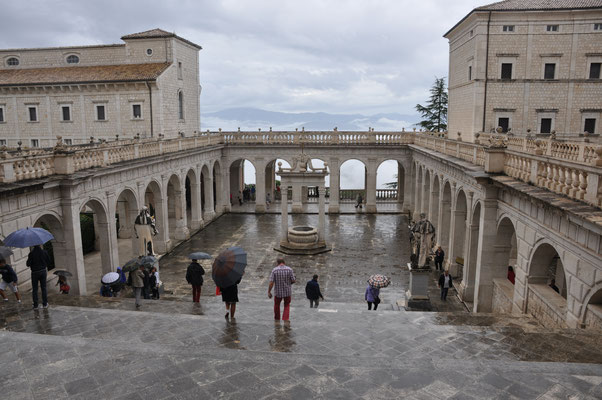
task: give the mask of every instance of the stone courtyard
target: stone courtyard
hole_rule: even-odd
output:
[[[270,302],[266,295],[269,273],[275,262],[280,219],[277,215],[225,214],[161,259],[161,278],[167,289],[161,300],[145,300],[140,311],[135,311],[133,298],[80,297],[51,294],[49,310],[30,311],[28,292],[23,306],[18,307],[12,298],[0,307],[0,340],[5,350],[0,355],[3,372],[3,395],[10,399],[111,398],[136,399],[248,398],[267,399],[434,399],[529,399],[594,399],[602,397],[602,352],[599,333],[580,330],[545,328],[527,315],[469,314],[453,292],[445,303],[439,301],[433,273],[430,295],[436,312],[407,312],[403,308],[409,275],[405,264],[409,254],[407,219],[401,215],[344,215],[327,217],[327,236],[333,252],[307,257],[285,257],[296,274],[290,324],[274,323]],[[248,250],[248,266],[239,290],[240,301],[235,320],[224,320],[223,306],[210,279],[210,262],[204,262],[206,277],[200,305],[190,303],[191,291],[184,279],[188,252],[205,251],[214,256],[222,249],[235,244]],[[368,311],[362,297],[368,275],[381,272],[391,277],[392,285],[381,291],[383,302],[377,311]],[[304,293],[305,282],[317,272],[325,299],[318,309],[309,309]],[[291,223],[316,224],[317,215],[292,215]]]

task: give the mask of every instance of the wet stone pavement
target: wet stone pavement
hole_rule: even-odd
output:
[[[308,258],[285,257],[297,274],[290,324],[274,323],[270,302],[266,297],[268,275],[277,254],[273,250],[279,229],[279,216],[225,215],[161,260],[161,277],[170,293],[161,301],[145,300],[140,311],[135,311],[133,299],[51,295],[49,309],[32,311],[11,301],[0,305],[0,365],[2,369],[2,395],[9,399],[51,399],[70,398],[93,399],[201,399],[208,398],[243,399],[532,399],[598,399],[602,397],[602,335],[578,330],[553,330],[544,328],[528,317],[466,313],[454,295],[448,304],[434,304],[451,312],[430,313],[398,311],[396,304],[407,287],[408,273],[403,267],[409,251],[404,217],[391,215],[330,217],[328,226],[334,252]],[[235,320],[224,320],[223,305],[207,281],[200,306],[190,303],[190,288],[181,281],[188,261],[184,257],[192,250],[202,250],[214,255],[229,245],[240,245],[249,251],[249,267],[240,288],[240,301]],[[383,306],[377,312],[364,310],[363,293],[366,276],[377,271],[392,276],[393,286],[383,290]],[[319,274],[326,301],[317,309],[309,309],[303,294],[304,283],[315,272]],[[299,216],[295,223],[315,223],[315,216]]]

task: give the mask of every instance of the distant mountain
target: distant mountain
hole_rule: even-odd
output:
[[[360,114],[332,114],[321,112],[290,113],[269,111],[255,108],[233,108],[211,113],[201,113],[201,130],[209,130],[213,131],[219,128],[230,131],[239,129],[255,131],[259,128],[267,131],[271,126],[273,130],[292,130],[304,128],[308,130],[331,130],[336,127],[340,130],[350,130],[363,131],[371,127],[378,131],[409,129],[419,120],[419,115],[406,115],[398,113],[382,113],[368,116]]]

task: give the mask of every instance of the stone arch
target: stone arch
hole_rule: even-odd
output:
[[[39,227],[48,230],[55,238],[44,245],[44,249],[49,253],[54,266],[60,269],[67,269],[67,265],[64,252],[65,248],[65,242],[63,232],[63,225],[61,217],[57,214],[51,211],[47,211],[37,216],[34,220],[33,227]]]
[[[287,168],[291,167],[290,161],[285,158],[274,158],[266,162],[265,173],[265,191],[266,195],[269,194],[272,201],[279,200],[281,199],[280,187],[278,184],[280,176],[277,173],[279,167],[277,162],[282,162],[282,167]]]
[[[231,205],[236,206],[241,205],[246,201],[255,201],[256,196],[257,168],[254,162],[246,158],[238,158],[230,163],[229,170],[229,175],[230,179],[229,186],[229,195],[231,199]],[[245,172],[245,165],[247,161],[254,172],[249,171],[252,176],[248,176]]]
[[[185,193],[186,215],[187,227],[190,231],[199,229],[202,217],[201,215],[200,184],[200,179],[198,176],[197,172],[194,168],[190,168],[187,172],[184,179],[185,185]]]
[[[435,226],[438,232],[440,230],[439,221],[438,223],[439,218],[440,188],[440,178],[438,174],[434,173],[432,177],[432,187],[429,206],[429,212],[430,220]]]
[[[376,169],[377,192],[376,199],[378,201],[394,201],[403,205],[405,192],[405,169],[401,161],[393,158],[380,159]],[[396,173],[391,176],[385,176],[383,169],[396,169]],[[387,183],[394,183],[394,188],[385,187]]]
[[[144,191],[144,205],[148,207],[151,214],[155,219],[155,223],[158,233],[153,241],[154,245],[154,251],[160,253],[166,252],[169,239],[169,227],[167,221],[167,206],[163,191],[162,185],[159,181],[152,179],[147,184]]]
[[[580,315],[581,326],[586,329],[593,329],[602,331],[602,282],[598,282],[593,288],[591,288],[584,298],[584,305],[582,308]]]
[[[167,224],[169,231],[169,236],[179,240],[183,240],[187,238],[188,232],[186,221],[185,206],[186,208],[185,197],[185,190],[183,186],[182,180],[179,175],[175,173],[171,175],[167,181],[166,193],[167,205]]]
[[[462,300],[470,302],[474,301],[474,295],[476,276],[480,224],[480,220],[482,209],[480,201],[475,201],[470,216],[470,223],[466,232],[465,252],[462,285]]]
[[[453,202],[453,208],[451,212],[453,217],[453,226],[451,226],[450,248],[448,261],[450,266],[450,272],[452,275],[462,279],[465,262],[465,251],[467,216],[467,208],[468,208],[466,195],[462,189],[458,189],[455,194],[455,198]]]
[[[364,202],[366,201],[367,177],[367,163],[359,158],[347,158],[342,161],[339,168],[339,195],[340,201],[351,203],[356,201],[357,195],[361,194]],[[345,181],[345,186],[344,188],[343,181]]]
[[[134,230],[134,223],[137,215],[142,207],[139,203],[136,193],[133,189],[126,187],[118,194],[116,201],[117,232],[119,263],[122,265],[130,259],[132,258],[133,254],[122,248],[122,240],[129,241],[131,242],[133,252],[136,253],[137,242]]]

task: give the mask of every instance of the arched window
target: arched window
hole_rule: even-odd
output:
[[[184,119],[184,100],[183,93],[184,92],[180,91],[178,93],[178,111],[179,119],[182,120]]]
[[[18,66],[20,62],[19,63],[19,59],[15,57],[12,57],[7,59],[6,64],[9,66]]]
[[[66,62],[70,64],[78,64],[80,60],[78,56],[76,55],[70,55],[66,58]]]

